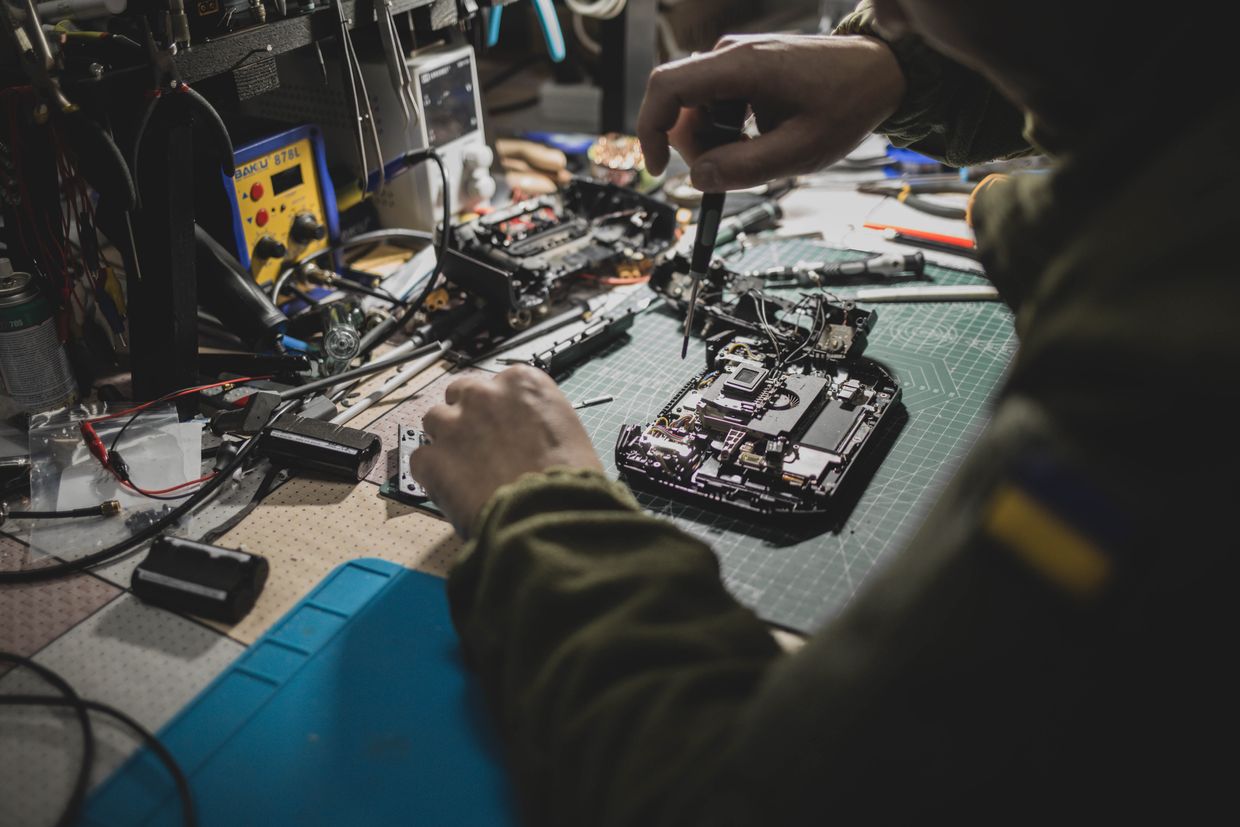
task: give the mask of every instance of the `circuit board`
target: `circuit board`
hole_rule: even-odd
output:
[[[675,208],[624,188],[575,178],[559,196],[544,196],[513,204],[456,227],[454,251],[444,264],[448,280],[494,307],[508,311],[513,328],[519,329],[529,325],[532,310],[546,305],[553,290],[571,279],[601,280],[607,283],[632,283],[645,277],[653,263],[673,245],[676,227]]]
[[[876,436],[900,395],[894,379],[881,365],[860,357],[846,360],[815,357],[808,347],[782,355],[772,351],[773,341],[737,333],[708,340],[708,366],[688,381],[650,423],[629,425],[620,432],[615,449],[616,465],[630,486],[754,519],[828,516],[846,480],[853,478],[869,442]],[[811,331],[814,338],[837,336],[825,322]],[[822,296],[814,297],[820,305],[828,304]],[[873,314],[865,314],[866,327]]]
[[[831,529],[810,531],[790,520],[770,520],[760,523],[641,491],[637,494],[643,506],[709,543],[718,554],[725,581],[735,596],[769,622],[797,630],[808,631],[840,611],[883,558],[904,546],[989,417],[991,400],[1016,349],[1011,313],[999,303],[963,302],[959,303],[872,305],[878,312],[864,353],[893,373],[902,391],[902,406],[866,449],[879,467],[851,497],[841,524]],[[615,475],[614,449],[617,436],[627,424],[647,421],[705,367],[706,344],[691,340],[688,359],[680,361],[681,319],[666,309],[643,313],[625,338],[558,380],[572,402],[609,394],[615,401],[579,411],[609,474]],[[857,258],[866,254],[840,253],[808,240],[800,250],[781,249],[784,259]],[[931,266],[927,268],[930,284],[985,284],[985,280],[973,274]],[[762,268],[761,247],[747,253],[746,269]],[[852,288],[830,287],[831,292],[846,299]]]

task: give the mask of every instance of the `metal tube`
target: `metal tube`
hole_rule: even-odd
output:
[[[451,347],[451,340],[445,340],[434,345],[435,351],[403,367],[379,387],[354,402],[330,420],[331,424],[342,425],[351,420],[377,403],[440,360],[442,354]]]
[[[404,349],[413,342],[394,349],[395,355],[388,355],[366,365],[336,374],[324,377],[284,391],[280,395],[282,399],[291,399],[300,398],[318,390],[347,382],[353,379],[367,376],[412,360],[434,349],[438,355],[439,343]]]

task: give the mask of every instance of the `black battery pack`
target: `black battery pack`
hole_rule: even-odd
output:
[[[221,548],[180,538],[163,536],[155,541],[146,558],[134,571],[131,580],[131,589],[136,596],[153,605],[227,623],[235,623],[245,616],[254,605],[268,577],[269,565],[265,558],[245,552]]]
[[[364,478],[375,464],[381,452],[381,439],[373,433],[294,415],[284,415],[263,430],[258,451],[276,464],[306,470],[318,471],[356,481]]]

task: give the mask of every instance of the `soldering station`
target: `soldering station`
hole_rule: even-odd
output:
[[[173,706],[145,713],[119,682],[94,709],[162,735],[126,745],[95,792],[75,780],[60,824],[192,823],[191,790],[204,825],[232,823],[219,764],[191,741],[213,731],[210,704],[233,705],[235,720],[210,734],[211,744],[259,744],[242,724],[263,714],[247,693],[268,693],[276,705],[298,678],[291,662],[331,651],[334,631],[380,605],[406,571],[392,562],[349,563],[315,587],[338,563],[381,557],[414,569],[444,552],[452,528],[408,470],[409,455],[427,442],[419,418],[453,378],[533,364],[563,384],[611,471],[647,496],[642,506],[711,524],[753,560],[776,546],[833,542],[912,411],[945,386],[933,367],[955,345],[910,332],[904,302],[975,302],[978,329],[999,330],[993,289],[981,285],[964,209],[974,181],[872,143],[849,154],[828,190],[903,213],[855,216],[838,232],[820,225],[813,181],[790,179],[730,194],[694,190],[680,165],[651,176],[634,135],[645,79],[658,63],[706,49],[731,26],[799,25],[812,33],[834,4],[547,0],[0,0],[0,415],[0,626],[0,650],[20,650],[0,662],[24,664],[88,617],[25,623],[31,612],[67,618],[101,594],[134,604],[135,624],[114,633],[142,638],[149,617],[172,618],[170,636],[148,669],[165,674],[192,660]],[[702,112],[717,146],[757,133],[746,101],[720,100]],[[355,663],[339,691],[353,694],[379,667]],[[199,669],[212,640],[243,659],[228,672],[222,655]],[[799,528],[770,546],[756,539],[790,518]],[[392,553],[393,531],[418,554]],[[492,760],[470,751],[465,773]],[[328,732],[298,733],[309,749]],[[42,798],[16,813],[50,812]],[[17,600],[45,588],[41,603]]]

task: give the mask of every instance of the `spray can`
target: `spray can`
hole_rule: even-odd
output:
[[[58,408],[76,400],[76,385],[64,349],[59,340],[51,308],[29,273],[13,271],[9,260],[0,258],[0,373],[5,391],[24,412],[32,413]]]

